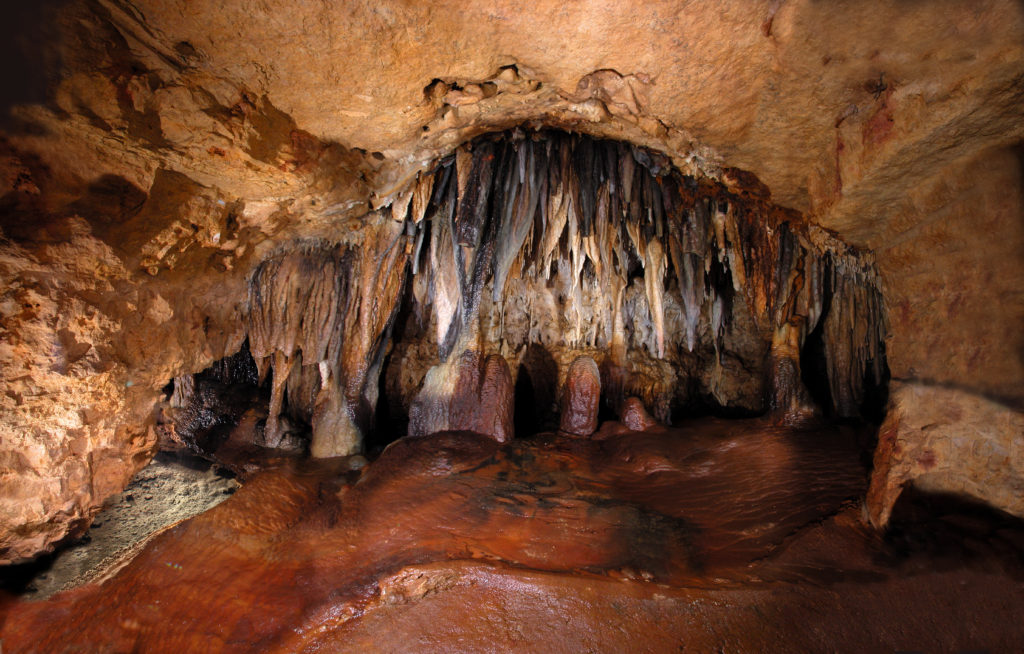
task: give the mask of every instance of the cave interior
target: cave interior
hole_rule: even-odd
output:
[[[6,9],[0,151],[0,651],[567,651],[1019,651],[1024,639],[1024,289],[1024,6],[1013,1],[855,4],[791,0],[512,6],[489,0],[442,1],[432,8],[402,3],[67,0]]]

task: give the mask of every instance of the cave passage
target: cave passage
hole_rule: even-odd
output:
[[[878,415],[885,396],[884,320],[878,276],[872,260],[771,202],[766,189],[747,175],[728,170],[732,184],[680,172],[665,155],[640,147],[563,132],[518,129],[478,137],[422,171],[380,209],[368,215],[359,237],[335,243],[308,240],[282,245],[256,267],[250,278],[245,348],[220,369],[247,365],[243,380],[255,401],[249,414],[235,406],[213,419],[210,394],[221,396],[230,376],[208,371],[204,379],[176,379],[167,432],[201,452],[228,440],[225,425],[244,424],[238,439],[266,448],[333,456],[381,447],[404,434],[483,426],[457,423],[451,405],[464,356],[500,357],[514,388],[514,433],[555,429],[570,363],[582,355],[594,359],[601,373],[601,418],[617,417],[626,398],[637,397],[661,424],[699,415],[752,416],[768,412],[786,422],[817,414],[841,418]],[[204,421],[217,423],[219,437],[200,436]],[[195,385],[219,390],[195,395]]]
[[[481,651],[500,641],[544,643],[546,651],[631,650],[671,651],[723,637],[743,651],[817,651],[841,642],[864,652],[879,649],[880,638],[862,625],[884,624],[927,646],[937,633],[967,643],[975,624],[998,632],[996,604],[1014,598],[1014,589],[990,593],[988,569],[1020,571],[1020,561],[1004,554],[1023,530],[997,516],[970,523],[989,540],[978,551],[979,568],[942,567],[947,551],[929,546],[936,518],[902,520],[888,541],[862,526],[860,505],[869,478],[863,447],[873,436],[887,381],[881,292],[872,259],[771,203],[766,190],[736,171],[726,173],[733,185],[679,172],[665,156],[634,146],[558,132],[514,130],[478,138],[432,164],[364,220],[365,230],[342,241],[306,240],[281,244],[250,273],[242,349],[201,372],[174,378],[158,424],[164,446],[194,451],[239,474],[240,490],[207,512],[163,531],[103,579],[40,602],[19,601],[8,608],[0,633],[12,652],[75,645],[120,651],[271,651],[366,650]],[[940,601],[952,586],[971,598],[970,619],[935,628],[950,612]],[[964,523],[959,512],[937,526],[942,534]],[[791,627],[811,614],[819,622],[801,633]]]

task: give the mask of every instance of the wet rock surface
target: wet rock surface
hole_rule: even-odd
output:
[[[514,394],[511,375],[507,362],[499,355],[482,356],[478,351],[467,350],[444,366],[436,366],[429,371],[410,413],[409,434],[413,436],[423,436],[439,431],[466,431],[488,436],[499,442],[506,442],[514,436],[513,408]]]
[[[462,651],[514,647],[522,651],[637,650],[667,652],[680,648],[797,651],[830,649],[1003,648],[1021,638],[1016,621],[1005,622],[1007,607],[1022,607],[1020,545],[1018,523],[960,527],[1011,544],[1008,553],[983,544],[977,557],[938,567],[944,552],[887,542],[862,526],[848,502],[863,493],[866,480],[849,429],[785,429],[763,421],[704,421],[664,431],[627,432],[599,441],[562,438],[552,434],[504,444],[462,431],[399,440],[361,471],[344,459],[262,472],[224,503],[155,537],[133,561],[107,582],[63,593],[49,601],[7,604],[0,634],[6,651],[64,651],[71,648],[160,651],[351,651],[376,650]]]

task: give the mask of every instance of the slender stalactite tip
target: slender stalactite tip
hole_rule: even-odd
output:
[[[884,382],[884,310],[878,276],[871,259],[771,202],[768,193],[752,176],[732,174],[733,185],[681,173],[664,154],[632,145],[563,132],[515,130],[476,138],[424,170],[389,205],[366,215],[359,244],[298,243],[262,261],[251,274],[246,330],[260,380],[273,371],[264,443],[279,443],[284,430],[281,415],[312,426],[312,452],[325,457],[358,451],[382,401],[399,414],[416,402],[418,415],[445,416],[448,410],[423,406],[428,390],[432,402],[448,402],[453,388],[443,378],[458,374],[453,362],[469,351],[504,357],[517,377],[528,348],[542,348],[553,361],[562,385],[570,363],[582,354],[617,373],[601,399],[615,412],[627,397],[637,397],[663,422],[693,406],[757,412],[802,413],[814,397],[826,414],[857,416],[873,387]],[[426,385],[423,378],[430,365],[452,368],[435,372]]]

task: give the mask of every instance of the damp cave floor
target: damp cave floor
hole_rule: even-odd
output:
[[[897,505],[891,529],[881,535],[864,526],[859,513],[868,475],[852,428],[783,429],[761,420],[704,420],[639,433],[606,425],[593,440],[566,439],[549,433],[501,444],[475,434],[454,432],[398,440],[366,467],[354,471],[347,461],[287,462],[256,474],[226,500],[141,542],[113,573],[41,601],[9,598],[0,609],[0,644],[8,652],[316,651],[465,652],[495,651],[584,652],[1019,651],[1024,644],[1024,527],[1019,520],[965,502],[908,492]]]

